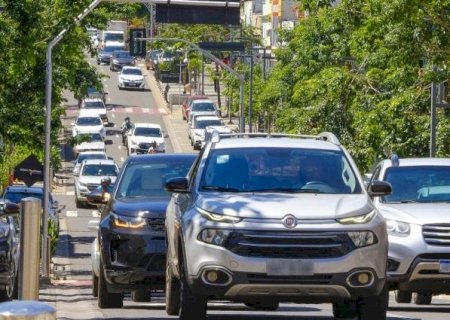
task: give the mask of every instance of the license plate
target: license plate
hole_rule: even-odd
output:
[[[440,260],[439,263],[439,273],[450,273],[450,260]]]
[[[266,263],[266,269],[267,275],[280,276],[290,276],[288,275],[297,276],[306,276],[313,275],[313,262],[306,260],[290,260],[288,261],[270,261]]]

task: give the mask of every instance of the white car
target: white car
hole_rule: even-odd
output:
[[[140,67],[124,66],[118,75],[118,86],[119,90],[122,89],[145,89],[145,85],[144,76]]]
[[[188,122],[191,122],[193,117],[201,112],[206,115],[206,114],[215,115],[219,117],[220,116],[220,112],[218,110],[216,105],[212,100],[208,99],[197,99],[193,101],[192,102],[189,109],[189,117]]]
[[[75,122],[72,129],[72,136],[75,137],[79,134],[84,133],[92,133],[96,132],[100,134],[104,140],[106,137],[106,131],[102,119],[97,115],[87,114],[81,111]]]
[[[79,153],[75,161],[74,160],[73,176],[77,176],[80,170],[81,165],[84,160],[91,159],[108,159],[108,157],[104,151],[85,151],[80,153]]]
[[[81,104],[80,113],[80,114],[96,116],[96,115],[100,117],[105,125],[108,124],[107,110],[104,102],[103,99],[99,98],[84,98]]]
[[[201,148],[203,148],[206,143],[211,139],[212,135],[213,132],[217,132],[219,134],[230,134],[233,132],[231,128],[225,125],[220,125],[222,126],[207,126],[205,129],[205,135],[204,139],[201,144]]]
[[[111,179],[111,184],[115,183],[119,170],[117,165],[114,160],[110,159],[89,159],[83,161],[80,169],[79,174],[75,182],[75,200],[77,209],[83,205],[83,204],[87,203],[87,194],[93,191],[99,187],[102,179],[108,177]]]
[[[151,147],[154,142],[156,142],[156,152],[165,152],[165,148],[164,133],[160,125],[152,123],[135,123],[133,128],[129,132],[127,137],[127,141],[128,151],[129,155],[139,153],[148,153],[149,148]]]
[[[106,151],[105,143],[102,136],[97,132],[83,132],[78,134],[74,137],[75,139],[75,144],[73,150],[74,154],[78,155],[83,152],[92,151],[96,151],[105,153]]]
[[[188,134],[192,145],[195,150],[201,148],[202,143],[205,139],[205,133],[206,127],[211,126],[222,126],[222,122],[221,119],[214,115],[212,116],[204,116],[202,115],[194,117],[188,129]]]

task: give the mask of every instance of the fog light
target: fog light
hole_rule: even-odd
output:
[[[358,276],[358,282],[362,285],[364,285],[368,283],[370,279],[370,276],[366,273],[360,273]]]
[[[218,278],[218,275],[216,271],[209,271],[208,273],[207,271],[206,277],[209,282],[216,282]]]

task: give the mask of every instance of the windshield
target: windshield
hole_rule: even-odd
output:
[[[115,51],[114,54],[115,57],[120,58],[131,58],[131,56],[129,52],[127,51]]]
[[[221,126],[221,120],[217,119],[218,120],[214,120],[210,119],[212,120],[198,120],[196,123],[196,129],[204,129],[208,126]]]
[[[111,53],[118,50],[123,50],[123,47],[121,46],[105,46],[103,50],[105,52]]]
[[[91,126],[102,125],[102,122],[100,118],[98,117],[79,117],[77,120],[76,124],[79,126]]]
[[[123,34],[121,33],[105,33],[104,39],[106,43],[106,41],[110,41],[123,42]]]
[[[90,165],[85,165],[83,168],[82,175],[85,176],[117,176],[117,169],[115,165],[99,164],[88,164]]]
[[[80,154],[77,159],[77,163],[81,163],[83,161],[87,159],[107,159],[107,158],[106,154]]]
[[[215,107],[213,103],[193,103],[192,106],[192,112],[197,111],[215,111]]]
[[[385,203],[429,202],[450,202],[450,166],[406,166],[404,167],[391,167],[386,170],[384,180],[390,183],[392,187],[392,194],[382,197],[381,201]]]
[[[32,197],[37,198],[41,200],[41,206],[43,206],[43,193],[28,191],[30,192],[25,191],[17,192],[6,191],[8,192],[5,192],[4,198],[12,202],[16,203],[20,203],[23,198]],[[50,201],[52,201],[51,198]]]
[[[122,175],[122,178],[118,187],[116,196],[117,198],[130,197],[170,197],[170,193],[164,189],[165,182],[171,178],[185,176],[190,168],[195,157],[187,158],[185,157],[181,159],[163,159],[164,163],[135,163],[128,166],[126,168]]]
[[[136,69],[124,68],[122,72],[122,74],[131,75],[142,75],[142,73],[140,69]]]
[[[153,128],[137,127],[134,132],[135,137],[136,136],[153,137],[160,137],[162,136],[161,131],[159,128]]]
[[[102,101],[85,101],[84,106],[85,109],[104,109],[105,107]]]
[[[103,141],[102,136],[98,133],[93,133],[89,134],[83,133],[84,134],[80,134],[77,136],[77,140],[80,142],[98,142]]]
[[[202,191],[258,192],[275,192],[300,193],[304,192],[342,194],[361,193],[362,189],[343,152],[304,149],[282,148],[273,148],[255,148],[215,149],[205,164],[199,188]]]

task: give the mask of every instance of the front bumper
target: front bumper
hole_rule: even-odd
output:
[[[118,83],[120,88],[139,89],[144,89],[145,87],[145,82],[143,81],[122,81]]]
[[[106,228],[102,226],[100,230],[101,238],[100,242],[101,250],[101,255],[106,279],[111,289],[119,292],[123,290],[141,288],[163,288],[165,275],[165,262],[166,252],[164,231],[160,231],[142,230],[142,231],[113,228]],[[163,228],[160,225],[154,228]]]

